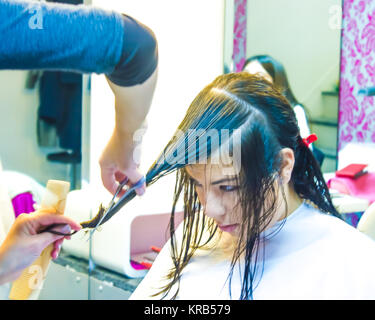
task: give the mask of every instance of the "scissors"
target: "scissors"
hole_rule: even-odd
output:
[[[90,231],[90,236],[95,232],[97,228],[102,222],[106,216],[115,210],[118,211],[119,207],[123,202],[123,200],[131,194],[131,192],[139,188],[143,185],[145,181],[145,177],[143,177],[132,186],[128,188],[125,192],[119,199],[117,202],[115,201],[119,194],[128,183],[129,179],[127,178],[120,182],[119,186],[118,186],[114,195],[106,208],[99,221],[96,225],[94,229]],[[65,233],[54,230],[56,228],[66,226],[66,224],[51,224],[46,228],[38,232],[40,233],[47,232],[58,235],[65,236],[70,236],[76,233],[78,231],[74,231],[71,233]]]

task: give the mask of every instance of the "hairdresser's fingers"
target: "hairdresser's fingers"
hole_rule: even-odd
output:
[[[116,181],[120,183],[124,181],[127,177],[124,173],[120,171],[116,171],[115,173],[115,177]]]
[[[53,251],[52,249],[51,255],[52,259],[56,259],[58,256],[60,252],[62,244],[64,240],[64,238],[62,238],[54,242],[53,247],[54,245]]]
[[[116,180],[120,183],[126,179],[130,180],[126,183],[127,187],[128,188],[125,188],[120,192],[118,196],[120,197],[125,193],[127,189],[132,187],[135,184],[141,179],[143,178],[143,175],[139,172],[137,168],[130,170],[126,170],[127,174],[124,173],[119,171],[116,172],[115,175]],[[138,195],[143,195],[145,192],[146,188],[146,184],[144,182],[140,187],[135,190]]]
[[[38,248],[38,251],[42,251],[43,250],[51,244],[59,240],[59,239],[63,239],[63,236],[54,234],[49,232],[44,232],[33,236],[33,242],[38,244],[34,246]]]
[[[115,179],[117,182],[117,187],[127,179],[128,179],[126,175],[123,173],[119,171],[116,171],[115,174]],[[126,191],[128,188],[128,183],[124,185],[123,189],[118,193],[117,197],[121,197]],[[116,190],[117,192],[117,189]]]
[[[72,219],[66,216],[52,213],[49,211],[45,211],[48,209],[43,209],[29,215],[30,223],[32,223],[34,228],[35,228],[36,233],[40,231],[47,226],[51,225],[52,224],[64,224],[68,226],[70,231],[71,228],[72,229],[76,231],[78,231],[82,228],[80,224],[76,222]]]
[[[118,184],[116,181],[115,176],[116,170],[111,166],[105,166],[105,165],[101,163],[101,175],[102,181],[104,186],[110,193],[115,194]]]
[[[34,236],[33,240],[38,242],[40,247],[43,249],[53,243],[54,247],[53,251],[51,253],[52,258],[55,259],[59,253],[60,249],[62,243],[66,237],[62,235],[55,234],[50,232],[43,232]],[[63,234],[70,233],[71,229],[69,225],[65,224],[66,225],[59,226],[54,228],[53,230],[59,232]]]

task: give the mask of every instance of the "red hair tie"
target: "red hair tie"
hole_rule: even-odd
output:
[[[307,137],[302,139],[303,144],[307,147],[309,147],[310,144],[314,142],[318,139],[316,134],[312,133],[314,134],[311,134]]]

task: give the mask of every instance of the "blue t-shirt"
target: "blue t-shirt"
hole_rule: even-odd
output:
[[[121,85],[134,85],[134,78],[138,84],[147,79],[156,67],[157,61],[157,46],[152,31],[134,19],[116,12],[83,5],[74,5],[15,0],[0,0],[0,69],[33,69],[71,71],[86,73],[104,73]],[[134,39],[145,39],[146,44],[141,47],[138,43],[134,44]],[[147,61],[149,70],[141,70]],[[134,69],[142,71],[138,74],[134,73]],[[133,79],[125,79],[127,74]],[[131,41],[128,45],[127,41]]]

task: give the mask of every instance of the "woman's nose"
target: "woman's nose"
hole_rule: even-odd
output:
[[[216,197],[214,194],[210,193],[206,195],[204,206],[204,213],[209,217],[214,219],[218,219],[225,214],[225,209],[221,201],[220,197]]]

